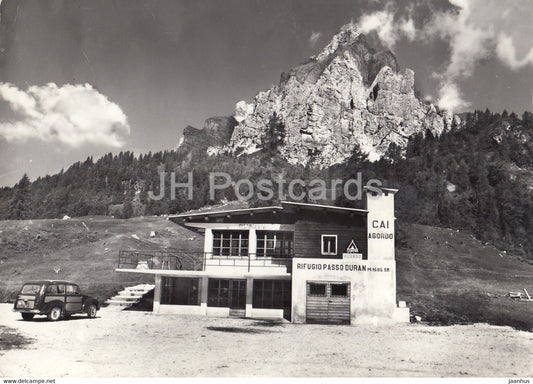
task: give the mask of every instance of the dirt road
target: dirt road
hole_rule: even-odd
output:
[[[24,336],[35,340],[24,349],[0,350],[0,377],[142,377],[225,376],[351,376],[366,377],[425,376],[438,377],[463,376],[532,377],[533,371],[530,358],[533,354],[533,333],[517,331],[507,327],[498,327],[481,324],[462,326],[436,327],[416,324],[382,327],[299,325],[230,318],[215,318],[169,315],[154,315],[148,312],[135,312],[104,309],[92,320],[82,316],[67,321],[49,322],[39,318],[29,322],[21,321],[20,315],[11,311],[11,305],[0,303],[0,324],[14,329]]]

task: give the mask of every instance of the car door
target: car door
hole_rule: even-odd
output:
[[[48,286],[46,290],[44,302],[48,303],[56,301],[65,302],[65,286],[66,285],[62,284],[53,283]]]
[[[81,312],[82,308],[82,302],[83,298],[81,294],[80,290],[78,286],[74,284],[66,284],[66,301],[65,310],[70,313],[75,312]]]

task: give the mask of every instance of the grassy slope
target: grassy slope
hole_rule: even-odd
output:
[[[68,220],[54,219],[0,222],[0,300],[5,301],[7,295],[20,288],[23,282],[30,279],[65,279],[79,283],[83,291],[93,295],[102,301],[111,296],[123,287],[141,282],[153,283],[153,277],[114,272],[118,262],[118,251],[126,249],[168,251],[178,249],[188,251],[203,250],[203,239],[195,233],[162,218],[156,217],[138,218],[127,220],[122,220],[105,217],[85,217]],[[158,235],[154,238],[149,237],[150,231],[155,231]],[[60,268],[60,273],[55,273],[54,268]],[[138,235],[139,241],[131,236]]]
[[[407,301],[413,315],[418,315],[427,321],[446,324],[468,322],[486,322],[499,325],[507,325],[526,330],[533,330],[533,302],[514,301],[506,295],[511,291],[521,291],[525,287],[531,295],[533,288],[533,266],[526,261],[500,251],[489,245],[485,245],[466,232],[449,229],[418,225],[400,226],[398,235],[400,239],[396,254],[397,266],[397,299]]]
[[[512,301],[506,294],[510,291],[520,291],[524,287],[533,294],[533,265],[501,252],[489,245],[484,245],[467,233],[449,229],[398,223],[397,268],[397,299],[407,301],[413,315],[420,315],[424,320],[441,323],[470,322],[486,322],[510,325],[523,329],[533,329],[533,303]],[[0,300],[4,301],[10,293],[17,290],[24,281],[31,279],[66,279],[78,282],[84,291],[104,300],[123,287],[141,282],[154,282],[150,277],[115,272],[119,249],[202,251],[204,239],[191,231],[159,217],[152,217],[121,220],[104,217],[85,217],[62,221],[57,219],[0,222]],[[149,238],[150,231],[157,231],[157,237]],[[61,268],[57,275],[53,268]],[[135,233],[140,239],[132,238]]]

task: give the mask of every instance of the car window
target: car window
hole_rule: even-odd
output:
[[[67,285],[67,294],[79,294],[79,288],[75,285]]]
[[[57,285],[53,284],[49,286],[48,287],[46,292],[49,294],[57,294],[58,292]]]
[[[37,284],[25,284],[22,288],[21,293],[26,294],[32,294],[37,293],[40,291],[41,285]]]
[[[63,284],[59,284],[58,283],[57,288],[59,294],[64,294],[65,292],[65,285]]]

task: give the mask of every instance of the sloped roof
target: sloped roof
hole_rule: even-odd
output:
[[[282,201],[280,205],[254,208],[244,208],[220,210],[201,212],[192,212],[169,216],[169,220],[176,219],[190,219],[206,217],[221,217],[229,215],[243,215],[257,213],[274,212],[278,211],[285,212],[293,212],[303,209],[307,210],[328,211],[351,214],[367,215],[368,211],[363,209],[350,208],[327,205],[304,203],[296,202]]]

